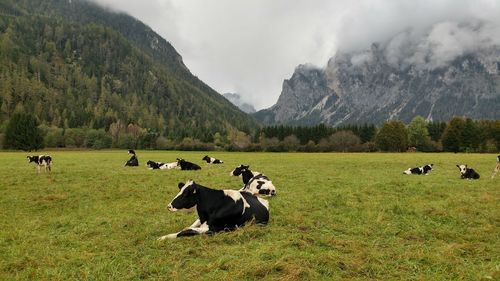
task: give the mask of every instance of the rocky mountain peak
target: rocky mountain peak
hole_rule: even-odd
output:
[[[477,119],[481,118],[498,119],[500,112],[500,46],[495,45],[458,52],[454,57],[448,56],[441,60],[436,57],[440,50],[424,50],[421,42],[420,47],[401,43],[397,47],[392,40],[383,44],[373,44],[366,50],[351,52],[339,52],[329,60],[324,70],[305,65],[298,66],[290,79],[284,81],[282,91],[277,103],[270,108],[256,113],[256,117],[266,123],[276,124],[310,124],[324,123],[335,125],[354,123],[380,123],[389,119],[399,119],[408,123],[415,115],[421,115],[430,120],[448,120],[454,116],[465,116]]]

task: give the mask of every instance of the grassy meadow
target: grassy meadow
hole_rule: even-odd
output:
[[[221,165],[209,165],[200,161],[205,152],[151,151],[137,151],[141,167],[122,167],[128,156],[126,151],[47,151],[54,159],[52,174],[37,173],[34,164],[27,164],[26,153],[14,152],[0,152],[0,280],[255,280],[367,280],[500,280],[500,173],[495,180],[490,179],[496,154],[433,154],[413,153],[395,154],[371,153],[245,153],[211,152],[207,154],[226,161]],[[160,236],[181,230],[195,220],[196,212],[168,212],[166,206],[177,193],[177,182],[192,179],[205,186],[222,189],[239,189],[242,185],[240,178],[230,177],[228,172],[242,162],[270,177],[277,188],[278,195],[270,200],[270,223],[266,226],[251,225],[233,232],[162,241],[156,241]],[[147,160],[172,162],[177,156],[201,165],[202,171],[148,170],[144,165]],[[481,174],[481,180],[469,181],[459,179],[458,163],[468,164]],[[435,168],[428,176],[402,175],[404,169],[433,162]]]

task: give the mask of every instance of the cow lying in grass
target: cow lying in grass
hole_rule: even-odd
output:
[[[150,169],[174,169],[178,167],[178,162],[165,163],[161,162],[157,162],[149,160],[148,162],[147,160],[146,166]]]
[[[422,175],[420,174],[428,175],[428,171],[429,172],[432,170],[433,166],[433,164],[428,164],[420,167],[410,168],[408,168],[405,172],[404,170],[403,174],[415,174]]]
[[[28,160],[28,163],[32,163],[33,162],[37,164],[37,170],[39,174],[42,166],[43,166],[45,172],[50,172],[51,170],[52,160],[51,156],[47,155],[41,155],[37,156],[27,156]]]
[[[203,157],[202,160],[205,161],[210,164],[221,164],[224,162],[220,160],[212,157],[210,157],[207,155]]]
[[[134,150],[128,150],[128,154],[131,155],[131,158],[126,162],[124,166],[139,166],[138,158],[137,157]]]
[[[461,178],[464,179],[479,179],[480,177],[480,176],[474,169],[466,167],[468,166],[466,165],[456,165],[459,169],[461,174]]]
[[[179,232],[166,235],[159,238],[158,240],[171,239],[184,236],[191,236],[204,233],[211,234],[223,231],[231,231],[246,224],[254,220],[258,224],[267,224],[269,219],[269,203],[264,199],[259,198],[247,192],[242,192],[234,190],[216,190],[196,184],[194,181],[190,180],[186,184],[182,183],[178,184],[180,191],[168,205],[168,209],[174,212],[180,209],[188,209],[196,207],[198,218],[191,226]]]
[[[244,184],[243,188],[240,189],[240,191],[245,191],[255,195],[263,195],[272,196],[276,195],[276,189],[272,182],[268,177],[261,173],[257,172],[253,172],[250,170],[248,165],[241,165],[235,168],[230,174],[232,176],[241,176]]]
[[[202,168],[198,165],[184,160],[185,159],[177,158],[178,167],[179,165],[181,168],[181,170],[199,170]]]

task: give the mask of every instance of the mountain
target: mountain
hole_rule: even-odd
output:
[[[240,95],[236,93],[226,93],[222,95],[227,99],[233,104],[235,105],[241,110],[246,113],[250,113],[248,114],[254,113],[256,112],[255,108],[250,104],[243,102]]]
[[[481,46],[473,50],[464,50],[451,57],[450,51],[440,52],[441,56],[433,56],[439,52],[423,51],[423,43],[412,45],[407,42],[397,49],[399,56],[394,56],[395,48],[392,40],[383,44],[373,44],[368,50],[348,52],[339,52],[330,60],[325,68],[321,69],[305,65],[298,66],[290,79],[284,81],[281,94],[276,104],[270,108],[257,112],[254,116],[263,122],[269,124],[311,125],[321,123],[334,125],[368,123],[380,123],[389,119],[398,119],[408,123],[415,115],[420,115],[429,120],[448,120],[454,116],[465,116],[476,119],[484,118],[493,119],[500,119],[500,45]]]
[[[60,127],[73,127],[108,128],[113,122],[134,123],[174,139],[189,137],[209,141],[216,131],[223,135],[234,129],[248,132],[257,125],[255,120],[241,111],[191,73],[184,64],[181,57],[171,44],[140,21],[128,15],[107,10],[89,1],[77,0],[48,0],[44,1],[26,0],[1,0],[0,6],[0,123],[5,123],[15,111],[33,112],[42,124]]]

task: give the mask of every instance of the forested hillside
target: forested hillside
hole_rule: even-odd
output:
[[[89,128],[109,130],[111,124],[133,124],[174,140],[189,137],[211,142],[213,134],[217,132],[223,135],[234,129],[247,132],[256,125],[254,121],[189,72],[183,63],[181,57],[170,44],[139,21],[127,15],[113,13],[85,1],[65,1],[61,0],[39,1],[26,1],[0,0],[0,121],[4,126],[14,112],[24,112],[33,113],[43,125],[64,128]]]

